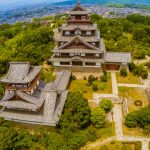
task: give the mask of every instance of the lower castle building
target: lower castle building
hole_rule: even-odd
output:
[[[59,121],[59,118],[63,110],[65,102],[68,92],[67,87],[69,83],[70,79],[71,73],[70,71],[66,69],[61,71],[57,73],[56,79],[51,83],[47,83],[47,84],[40,80],[40,73],[41,67],[39,66],[32,66],[27,62],[12,62],[11,61],[9,70],[7,74],[4,78],[0,79],[0,83],[1,82],[6,84],[6,89],[5,94],[1,101],[0,102],[0,106],[4,106],[0,112],[0,116],[4,117],[5,120],[9,120],[19,122],[33,124],[56,126]]]

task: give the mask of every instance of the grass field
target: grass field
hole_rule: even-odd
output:
[[[134,143],[128,144],[124,144],[121,142],[117,141],[113,141],[113,142],[108,143],[104,145],[91,149],[94,150],[107,150],[105,149],[110,150],[135,150],[135,144]]]
[[[108,94],[112,93],[112,88],[111,79],[111,75],[112,74],[108,73],[108,81],[106,82],[102,82],[99,80],[94,81],[93,84],[97,84],[98,88],[98,90],[97,91],[93,91],[92,86],[88,86],[85,84],[89,81],[85,80],[75,80],[71,81],[69,91],[74,91],[72,92],[78,91],[82,92],[84,96],[85,97],[90,100],[91,98],[92,100],[93,94],[94,93],[104,93]]]
[[[139,77],[135,76],[131,73],[129,72],[127,77],[123,77],[119,75],[121,74],[118,72],[116,73],[117,79],[118,84],[119,83],[132,84],[141,84],[140,79]]]
[[[145,93],[144,89],[138,88],[121,87],[119,87],[119,88],[119,96],[122,97],[126,97],[128,100],[128,106],[129,112],[130,112],[140,109],[140,108],[148,106],[149,102],[148,103],[148,99]],[[143,104],[142,106],[136,106],[134,103],[135,100],[140,100],[144,103]]]

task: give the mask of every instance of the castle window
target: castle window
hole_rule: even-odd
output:
[[[91,35],[92,34],[91,31],[87,31],[86,34],[87,35]]]
[[[71,16],[71,20],[75,20],[75,16]]]
[[[86,16],[82,16],[81,18],[82,20],[86,20]]]
[[[69,56],[69,53],[61,53],[61,56]]]
[[[70,62],[60,62],[60,65],[70,65]]]
[[[85,65],[90,66],[95,66],[97,64],[93,62],[86,62]]]

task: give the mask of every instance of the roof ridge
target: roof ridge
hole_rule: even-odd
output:
[[[62,49],[73,42],[77,37],[80,41],[80,43],[81,41],[83,45],[84,44],[88,47],[95,50],[100,50],[98,48],[92,45],[87,42],[79,35],[75,35],[71,40],[57,48],[58,49]]]

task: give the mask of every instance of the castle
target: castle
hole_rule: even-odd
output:
[[[102,70],[102,66],[105,66],[106,70],[119,70],[121,66],[126,67],[127,67],[127,63],[131,63],[131,53],[125,52],[107,52],[105,46],[104,42],[100,35],[100,31],[97,28],[97,24],[93,23],[92,22],[90,17],[91,13],[90,11],[85,8],[79,3],[77,3],[77,4],[71,11],[67,13],[69,16],[67,23],[68,24],[63,24],[61,28],[59,30],[61,34],[61,37],[55,42],[57,42],[57,46],[53,49],[53,54],[50,60],[53,64],[55,68],[68,68],[72,70],[77,70],[85,71],[90,69],[88,68],[97,69],[95,70],[100,71]]]

